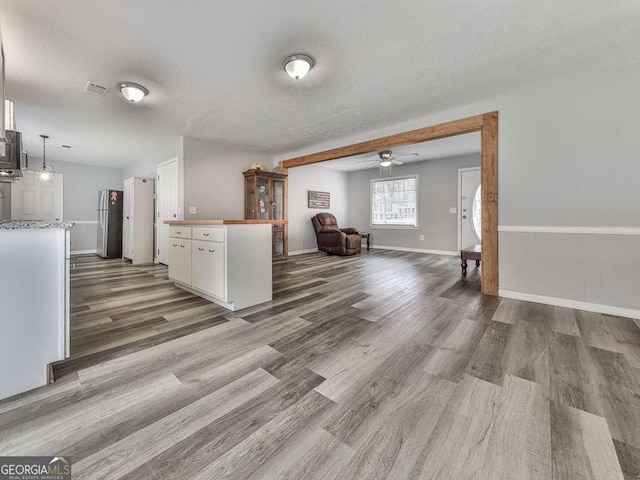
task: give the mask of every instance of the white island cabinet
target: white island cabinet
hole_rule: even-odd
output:
[[[166,221],[170,225],[169,238],[169,278],[175,281],[176,285],[233,311],[270,301],[272,297],[272,224],[264,222],[221,220],[193,221]]]
[[[2,306],[0,314],[0,399],[8,397],[47,384],[49,364],[69,357],[69,233],[70,223],[20,222],[0,222],[0,250],[2,254],[0,273],[0,302]]]

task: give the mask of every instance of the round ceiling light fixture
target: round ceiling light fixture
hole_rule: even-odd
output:
[[[146,88],[141,85],[134,83],[128,82],[118,84],[119,90],[125,99],[133,103],[140,102],[149,92]]]
[[[314,65],[315,63],[313,58],[304,54],[293,54],[295,55],[290,55],[283,59],[282,64],[283,68],[291,78],[298,80],[304,77]]]

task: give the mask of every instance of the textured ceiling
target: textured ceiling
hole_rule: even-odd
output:
[[[403,156],[399,160],[405,163],[411,163],[474,153],[479,153],[481,149],[481,132],[473,132],[429,141],[389,148],[395,156]],[[317,164],[326,168],[348,172],[367,169],[377,165],[379,161],[378,152],[373,152],[341,158]],[[403,155],[417,153],[415,156]]]
[[[603,69],[639,60],[640,4],[637,0],[505,0],[309,1],[112,0],[100,2],[83,0],[0,0],[0,19],[5,46],[8,97],[17,102],[18,128],[24,132],[26,147],[38,154],[38,133],[50,134],[53,159],[122,166],[140,158],[161,135],[182,135],[206,138],[257,151],[280,153],[492,97],[564,73],[588,69]],[[290,80],[279,66],[284,55],[301,52],[315,56],[317,65],[303,81]],[[152,91],[145,103],[128,105],[115,90],[118,81],[138,81]],[[81,93],[88,79],[113,89],[103,98]],[[56,151],[55,146],[64,143],[75,146],[70,152]]]

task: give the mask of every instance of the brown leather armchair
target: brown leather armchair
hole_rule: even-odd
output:
[[[352,255],[360,253],[361,249],[361,236],[357,230],[353,228],[347,228],[339,229],[335,216],[329,213],[320,213],[311,218],[314,228],[316,234],[318,249],[326,252],[330,254],[345,255]]]

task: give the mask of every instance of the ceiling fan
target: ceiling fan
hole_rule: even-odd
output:
[[[393,164],[394,165],[401,165],[405,162],[397,159],[401,157],[412,156],[418,156],[418,153],[412,153],[397,155],[393,155],[391,150],[382,150],[377,153],[379,158],[375,162],[371,159],[361,160],[355,163],[371,163],[368,168],[381,167],[389,167]]]

